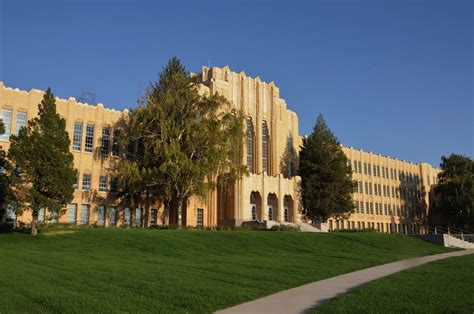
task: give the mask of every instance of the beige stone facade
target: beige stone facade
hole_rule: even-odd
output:
[[[187,208],[186,224],[192,226],[240,225],[243,221],[260,220],[272,220],[282,222],[298,222],[302,220],[299,202],[299,177],[294,175],[291,167],[282,168],[283,157],[291,146],[297,152],[303,140],[299,135],[297,114],[287,108],[286,101],[280,98],[279,89],[273,82],[267,83],[258,78],[249,77],[243,72],[238,73],[231,71],[227,66],[222,68],[202,68],[202,85],[200,91],[209,94],[218,93],[226,97],[234,109],[243,111],[246,117],[246,137],[242,157],[249,167],[249,174],[236,183],[232,193],[224,193],[218,190],[210,192],[208,199],[191,198]],[[64,99],[57,98],[57,112],[67,120],[67,131],[71,139],[71,150],[74,156],[75,165],[79,172],[79,181],[68,212],[58,220],[64,223],[125,226],[141,225],[140,217],[143,209],[132,209],[118,203],[115,193],[118,174],[113,170],[117,157],[116,122],[127,116],[128,111],[119,111],[105,108],[102,104],[90,105],[77,102],[74,98]],[[438,170],[427,164],[415,164],[349,148],[343,148],[353,167],[354,180],[358,181],[358,189],[353,198],[359,209],[347,221],[328,220],[332,229],[374,228],[386,232],[391,230],[401,232],[418,224],[425,215],[420,215],[427,210],[416,205],[412,195],[427,197],[431,185],[435,183]],[[7,150],[9,146],[8,134],[14,133],[29,119],[35,116],[44,92],[37,90],[23,91],[7,87],[0,81],[0,117],[6,125],[7,133],[0,138],[0,146]],[[162,208],[157,204],[151,214],[150,224],[161,224],[164,220]],[[16,219],[28,224],[31,218],[27,213]],[[47,211],[39,219],[47,221],[49,215]]]

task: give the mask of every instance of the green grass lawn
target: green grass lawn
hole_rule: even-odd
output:
[[[384,313],[388,312],[409,313],[474,313],[474,254],[465,256],[450,258],[434,262],[405,271],[374,281],[330,301],[326,304],[311,312],[315,313]]]
[[[445,252],[447,249],[406,236],[369,233],[338,233],[324,234],[288,232],[159,230],[71,228],[48,228],[35,238],[21,233],[0,234],[0,313],[23,312],[135,312],[139,311],[168,312],[210,312],[295,286],[395,260]]]

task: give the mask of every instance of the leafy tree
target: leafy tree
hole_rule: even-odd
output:
[[[243,115],[230,109],[230,105],[224,97],[219,95],[200,95],[199,90],[199,79],[191,77],[179,60],[173,57],[159,74],[159,80],[150,87],[143,102],[130,114],[126,133],[124,139],[128,149],[128,155],[123,164],[125,188],[130,196],[138,190],[130,186],[130,182],[141,181],[142,187],[137,199],[146,204],[153,200],[161,200],[169,214],[170,224],[181,224],[186,221],[186,206],[189,198],[193,195],[206,197],[211,189],[215,188],[218,184],[229,186],[246,171],[241,161],[244,134]],[[148,214],[147,207],[144,215]]]
[[[455,224],[462,227],[474,228],[474,161],[467,156],[463,155],[452,154],[448,157],[442,156],[441,168],[442,172],[438,175],[438,184],[435,188],[436,199],[435,203],[435,207],[442,215],[448,224]]]
[[[37,233],[38,214],[41,208],[47,208],[54,214],[57,220],[64,213],[66,204],[73,199],[74,185],[77,179],[77,172],[74,168],[73,156],[69,149],[70,141],[68,134],[65,129],[66,121],[57,114],[54,96],[49,88],[39,106],[38,116],[28,121],[27,126],[21,129],[18,136],[13,136],[8,155],[17,168],[20,181],[15,184],[14,189],[20,211],[31,210],[33,219],[31,233],[34,237]]]
[[[352,173],[347,158],[342,150],[341,146],[337,139],[328,127],[321,113],[318,117],[312,134],[303,139],[303,143],[300,155],[300,170],[302,189],[303,214],[308,218],[325,221],[331,217],[338,219],[345,218],[354,211],[354,205],[352,199],[352,194],[355,190],[355,182],[351,178]]]

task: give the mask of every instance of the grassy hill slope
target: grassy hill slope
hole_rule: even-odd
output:
[[[0,302],[2,312],[115,312],[119,311],[188,312],[210,312],[292,287],[344,273],[396,260],[444,252],[446,249],[406,236],[369,233],[340,233],[322,234],[289,232],[213,231],[67,228],[45,229],[36,239],[24,234],[0,234]]]

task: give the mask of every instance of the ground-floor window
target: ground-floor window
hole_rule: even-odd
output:
[[[202,208],[198,208],[197,211],[197,226],[203,226],[203,210]]]
[[[45,210],[44,208],[40,208],[39,212],[38,213],[38,222],[40,223],[44,223],[45,219]]]
[[[77,204],[75,203],[70,203],[67,208],[68,222],[70,224],[76,224],[77,210]]]
[[[109,226],[115,226],[116,224],[116,214],[117,212],[116,207],[109,207],[108,215],[109,221]]]
[[[141,208],[136,208],[135,213],[135,227],[139,228],[141,225]]]
[[[125,208],[124,218],[124,222],[125,226],[126,226],[130,227],[131,225],[131,208]]]
[[[90,207],[90,205],[88,204],[82,204],[81,211],[81,224],[86,225],[89,223]]]
[[[287,222],[288,222],[288,214],[289,210],[288,208],[284,208],[284,221]]]
[[[256,220],[257,219],[256,216],[257,216],[256,213],[256,205],[252,205],[251,210],[251,214],[252,220]]]
[[[268,209],[268,218],[269,220],[273,220],[273,209],[274,208],[270,207]]]
[[[150,218],[150,224],[152,225],[156,225],[157,223],[157,209],[151,209]]]
[[[105,217],[106,209],[104,205],[99,205],[98,208],[98,219],[97,224],[100,226],[104,226],[105,222]]]
[[[355,228],[355,223],[353,220],[351,223],[351,229],[354,230]]]

